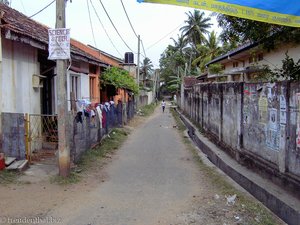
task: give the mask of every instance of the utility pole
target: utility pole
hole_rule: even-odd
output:
[[[68,106],[67,103],[67,87],[66,60],[60,60],[62,59],[56,61],[57,73],[57,99],[58,127],[58,137],[59,143],[58,141],[59,159],[59,176],[67,177],[70,173],[70,154],[68,134],[67,117]],[[66,24],[65,11],[65,0],[56,0],[56,28],[65,28]]]
[[[184,77],[186,76],[187,70],[187,63],[185,63],[185,68],[184,72],[181,77],[181,97],[180,101],[181,99],[180,104],[181,110],[184,111]]]
[[[139,83],[140,69],[139,64],[140,66],[140,35],[138,35],[138,49],[137,64],[137,83],[139,89]],[[138,93],[136,102],[137,104],[137,109],[139,105],[139,95]]]

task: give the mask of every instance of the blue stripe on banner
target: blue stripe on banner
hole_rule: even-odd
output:
[[[284,14],[288,14],[296,16],[300,16],[300,0],[216,0],[216,1],[243,6],[251,8],[254,8]]]

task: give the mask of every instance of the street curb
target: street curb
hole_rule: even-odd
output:
[[[211,162],[225,173],[251,194],[285,222],[291,225],[299,225],[300,217],[300,201],[294,197],[288,194],[282,189],[276,185],[269,182],[267,184],[266,180],[261,177],[255,173],[242,166],[236,161],[229,156],[217,146],[214,144],[207,138],[200,134],[192,123],[182,114],[176,110],[175,110],[179,115],[181,119],[187,128],[190,137]]]

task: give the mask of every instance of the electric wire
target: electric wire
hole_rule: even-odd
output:
[[[88,10],[89,18],[91,28],[93,39],[95,46],[97,47],[96,41],[95,38],[94,31],[91,18],[90,9],[89,4],[89,0],[85,1],[87,2],[87,6]]]
[[[183,23],[181,24],[174,29],[172,31],[165,35],[157,41],[148,47],[146,50],[148,50],[157,44],[169,35],[174,32],[180,27],[185,23]]]
[[[26,14],[27,14],[27,13],[22,0],[21,0],[21,4],[23,9]]]
[[[138,38],[138,36],[135,31],[135,29],[134,29],[132,24],[130,20],[127,12],[123,3],[123,0],[120,0],[124,11],[128,20],[129,23],[132,29],[132,30],[137,38]]]
[[[127,11],[123,2],[123,0],[120,0],[121,3],[126,16],[129,23],[133,32],[138,39],[138,36],[134,28],[133,27],[133,26],[129,17]],[[142,40],[140,40],[141,42],[144,54],[145,55],[141,54],[145,59],[146,57],[146,55],[144,47]]]
[[[142,48],[144,53],[143,57],[144,55],[144,58],[146,58],[146,54],[143,42],[141,39]]]
[[[57,1],[55,0],[54,0],[51,2],[43,8],[31,16],[27,18],[31,18],[35,16],[43,11],[49,7],[55,2]]]
[[[1,24],[0,27],[4,27],[6,26],[15,24],[31,18],[35,16],[43,11],[52,5],[56,0],[54,0],[51,2],[43,8],[37,12],[32,15],[28,17],[26,17],[26,19],[19,20],[18,22],[7,23],[5,24]]]
[[[117,33],[123,42],[127,47],[127,48],[133,52],[134,52],[125,41],[121,35],[120,35],[119,31],[118,31],[110,17],[101,0],[98,1],[101,3],[101,4],[106,14],[114,28]]]
[[[121,56],[122,58],[122,55],[118,50],[110,37],[102,22],[92,2],[92,0],[90,0],[90,2],[98,19],[102,27],[105,32],[106,35],[114,48],[118,53],[120,57]]]

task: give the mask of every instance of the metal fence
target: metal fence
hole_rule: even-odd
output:
[[[57,119],[57,115],[30,114],[26,114],[25,117],[26,124],[25,129],[25,133],[26,153],[27,159],[31,160],[32,154],[34,152],[36,152],[42,149],[43,149],[44,145],[46,144],[54,146],[53,148],[56,148],[58,141]]]

